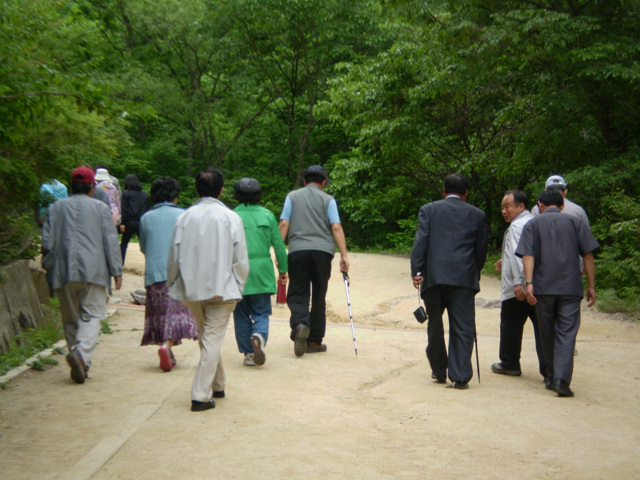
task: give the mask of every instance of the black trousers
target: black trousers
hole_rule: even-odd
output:
[[[123,266],[125,262],[126,251],[127,251],[128,244],[133,236],[135,235],[139,236],[139,226],[125,226],[125,231],[122,235],[120,246],[121,253]]]
[[[438,377],[445,377],[448,369],[448,378],[454,382],[468,382],[473,376],[472,364],[471,360],[475,335],[475,299],[476,291],[468,288],[443,285],[436,285],[424,291],[422,295],[425,302],[427,313],[429,318],[427,326],[428,342],[426,353],[433,373]],[[444,338],[443,314],[446,307],[449,319],[449,343],[448,356]]]
[[[292,340],[297,326],[301,323],[310,327],[309,342],[321,343],[325,335],[326,327],[326,295],[331,274],[331,264],[334,256],[325,252],[310,250],[293,252],[288,255],[288,263],[289,285],[287,293],[287,303],[291,312],[290,323]],[[311,308],[308,307],[311,299]]]
[[[557,295],[537,295],[537,312],[541,335],[542,347],[547,368],[547,376],[570,383],[572,379],[576,338],[580,325],[580,311],[581,297],[577,296]]]
[[[499,354],[503,368],[513,370],[521,370],[520,359],[524,326],[528,318],[530,318],[534,329],[535,343],[539,366],[539,371],[542,376],[546,376],[547,373],[541,343],[541,336],[536,313],[536,309],[525,301],[519,301],[516,297],[503,301],[501,305],[500,341]]]

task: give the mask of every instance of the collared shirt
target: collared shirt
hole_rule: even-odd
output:
[[[249,272],[249,262],[242,219],[217,199],[210,197],[204,197],[178,217],[171,240],[167,268],[167,282],[170,287],[169,294],[178,301],[202,301],[218,297],[224,301],[233,300],[240,300]]]
[[[517,247],[524,227],[533,217],[529,211],[525,210],[512,220],[504,234],[502,248],[502,281],[501,300],[504,301],[515,297],[514,288],[517,285],[524,285],[524,271],[522,259],[516,256],[515,253]]]
[[[110,287],[110,277],[122,277],[122,262],[117,233],[108,207],[103,203],[83,194],[74,194],[67,198],[59,200],[50,206],[43,225],[42,236],[43,266],[47,271],[47,276],[52,292],[70,282],[90,283],[106,287]]]
[[[145,254],[145,287],[159,282],[163,282],[167,280],[167,263],[172,234],[175,225],[178,218],[185,210],[176,206],[170,202],[162,202],[157,204],[149,211],[141,217],[139,236],[141,253]]]
[[[584,221],[573,216],[562,214],[558,207],[547,208],[541,215],[534,218],[525,225],[516,252],[517,257],[534,256],[533,284],[535,294],[544,295],[573,295],[582,297],[584,293],[579,260],[579,255],[585,255],[592,252],[598,248],[599,244]]]

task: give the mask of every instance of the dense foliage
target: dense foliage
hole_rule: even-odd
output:
[[[30,252],[34,210],[39,184],[55,176],[65,182],[72,165],[105,163],[119,179],[136,172],[146,187],[160,175],[172,175],[183,184],[182,205],[194,201],[193,174],[210,164],[223,169],[229,186],[242,176],[256,176],[263,185],[265,205],[278,215],[285,193],[296,185],[299,172],[310,163],[324,164],[331,172],[330,192],[337,196],[351,248],[405,251],[411,247],[419,205],[440,197],[442,176],[457,170],[473,182],[469,201],[487,211],[493,248],[498,250],[505,225],[498,209],[504,190],[518,187],[535,199],[549,174],[560,173],[569,181],[569,197],[586,208],[602,248],[598,252],[597,283],[610,308],[625,308],[640,295],[640,147],[638,143],[640,124],[640,2],[624,0],[429,0],[163,0],[0,0],[0,263]],[[233,206],[229,188],[223,200]]]

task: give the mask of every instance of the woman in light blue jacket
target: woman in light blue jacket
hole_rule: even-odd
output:
[[[185,211],[176,206],[180,186],[172,177],[160,177],[151,188],[151,199],[155,206],[141,217],[139,237],[141,250],[145,257],[145,285],[146,291],[145,328],[141,345],[159,345],[160,368],[165,371],[169,371],[177,364],[171,348],[175,345],[180,345],[182,339],[198,339],[199,333],[195,320],[188,308],[169,296],[167,282],[167,261],[173,229],[178,217]]]

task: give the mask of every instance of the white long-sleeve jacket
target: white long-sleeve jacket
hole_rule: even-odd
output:
[[[203,197],[179,217],[174,228],[170,246],[167,268],[167,282],[170,287],[169,294],[178,301],[203,301],[218,297],[225,301],[230,300],[240,300],[249,272],[249,262],[242,219],[220,201],[211,197]]]

